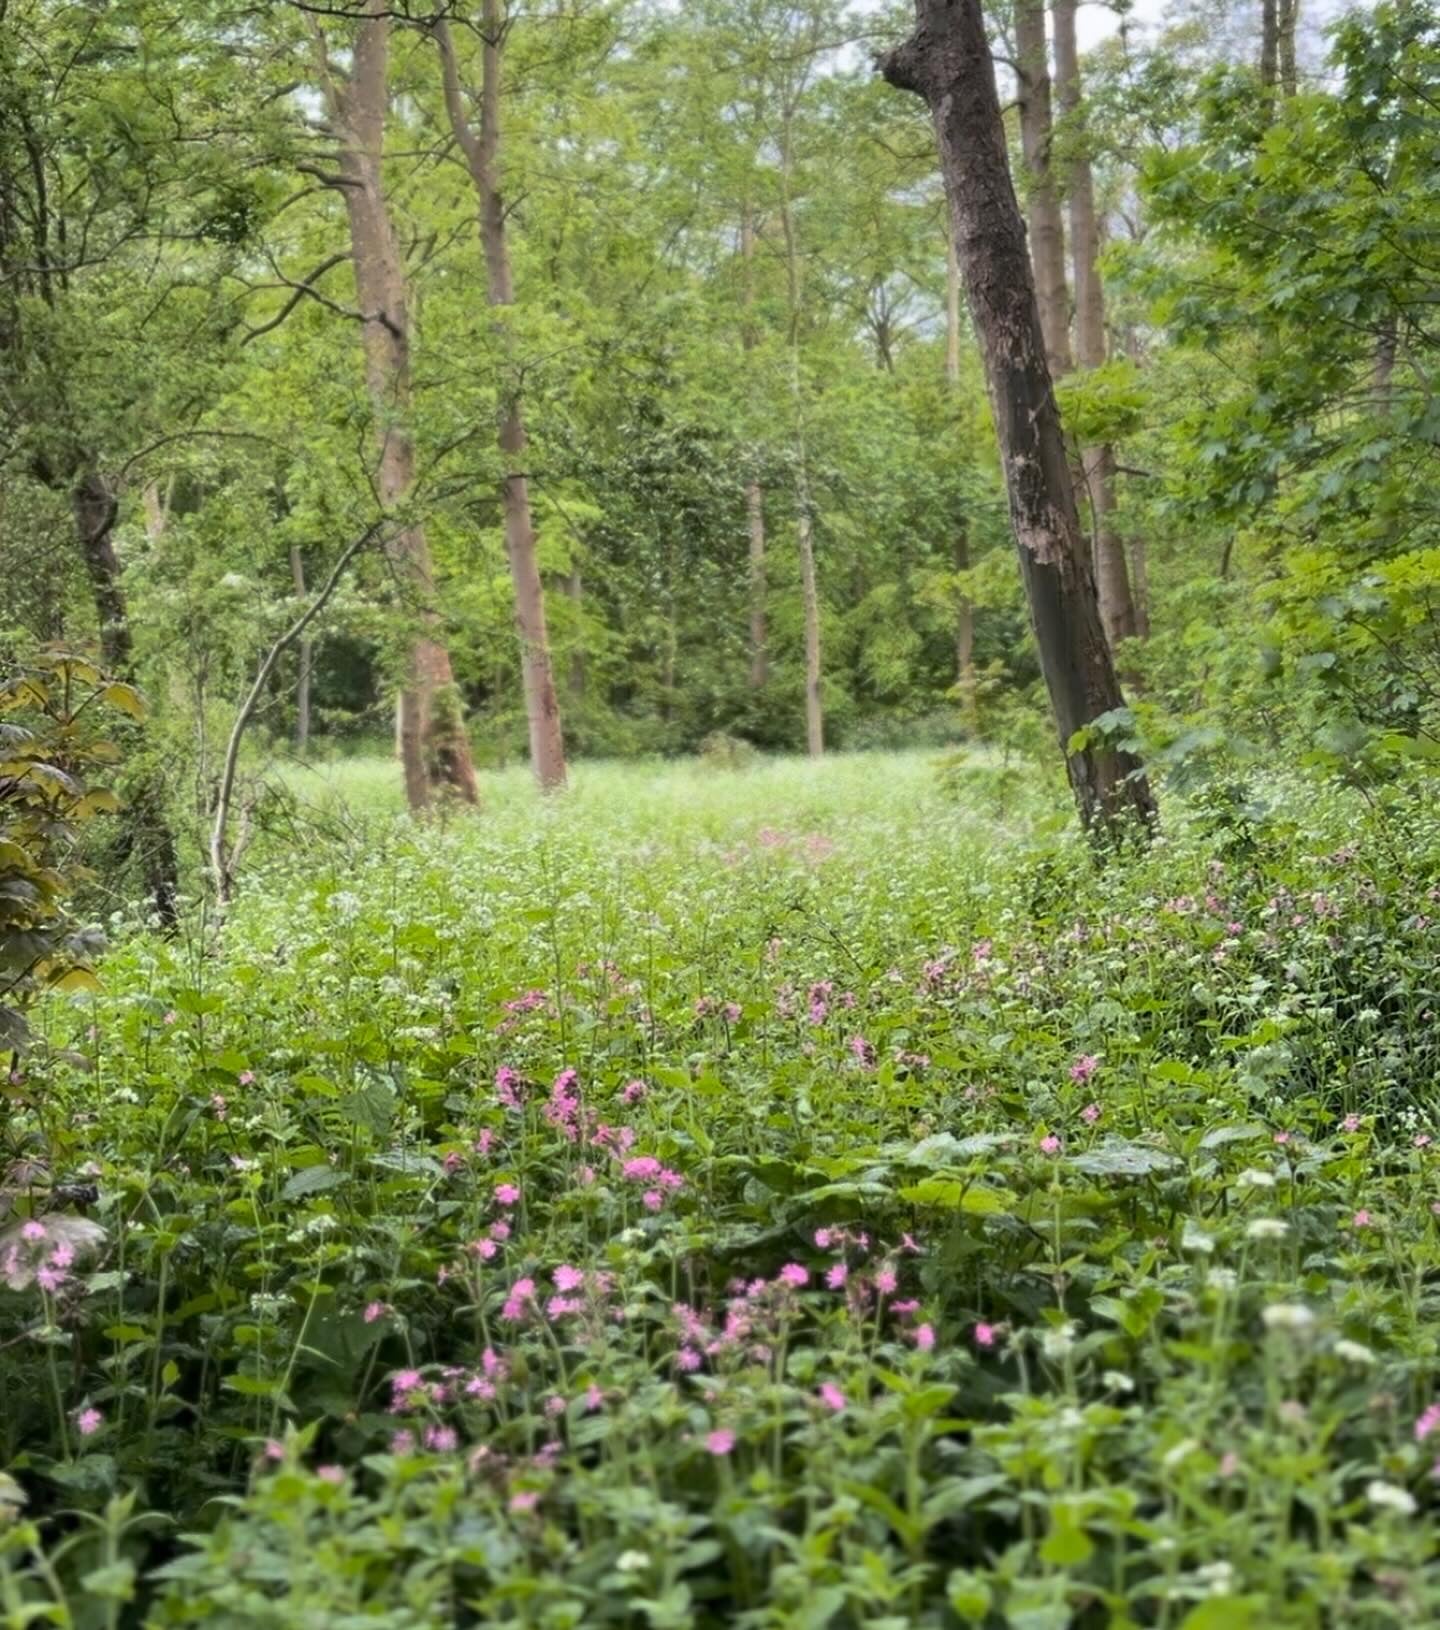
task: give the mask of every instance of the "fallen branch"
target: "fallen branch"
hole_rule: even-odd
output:
[[[349,543],[336,560],[328,576],[309,607],[277,637],[262,660],[255,679],[238,712],[227,743],[209,846],[210,867],[220,905],[227,905],[232,897],[236,855],[227,848],[227,834],[241,742],[268,680],[280,656],[302,635],[332,596],[352,559],[378,535],[385,523],[377,520]]]

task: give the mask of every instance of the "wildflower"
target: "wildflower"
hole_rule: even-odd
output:
[[[918,1300],[911,1299],[897,1300],[891,1304],[891,1311],[898,1317],[906,1317],[917,1311],[920,1305]]]
[[[488,1231],[491,1239],[502,1242],[508,1239],[511,1233],[511,1227],[508,1221],[502,1219],[493,1222]]]
[[[664,1196],[658,1189],[645,1190],[642,1196],[642,1202],[646,1209],[653,1213],[658,1212],[663,1208]]]
[[[1210,1269],[1206,1277],[1206,1283],[1209,1288],[1221,1293],[1233,1292],[1238,1287],[1238,1276],[1234,1270],[1227,1268],[1218,1267]]]
[[[826,1382],[821,1385],[818,1392],[821,1401],[826,1407],[837,1414],[843,1412],[846,1407],[846,1400],[842,1391],[832,1383]]]
[[[535,1491],[521,1491],[512,1495],[509,1501],[509,1509],[512,1513],[521,1514],[533,1511],[539,1502],[539,1494]]]
[[[1366,1495],[1372,1505],[1379,1509],[1392,1511],[1401,1516],[1413,1516],[1418,1508],[1416,1500],[1409,1492],[1399,1486],[1376,1479],[1367,1484]]]
[[[1432,1140],[1428,1134],[1420,1133],[1415,1136],[1413,1140],[1413,1145],[1417,1150],[1426,1148],[1431,1144]]]
[[[798,1263],[790,1262],[781,1268],[777,1277],[784,1283],[796,1288],[801,1288],[808,1283],[809,1275],[808,1270]]]
[[[1042,1137],[1039,1143],[1040,1150],[1048,1155],[1058,1154],[1061,1148],[1061,1139],[1053,1133]]]
[[[82,1437],[91,1437],[99,1430],[103,1423],[103,1415],[97,1408],[90,1406],[79,1412],[75,1419],[75,1425],[78,1432]]]
[[[1267,1330],[1298,1335],[1307,1333],[1315,1324],[1315,1314],[1304,1304],[1279,1303],[1268,1306],[1262,1311],[1262,1319]]]
[[[34,1278],[40,1289],[48,1294],[53,1294],[61,1288],[69,1275],[49,1265],[43,1265],[35,1270]]]
[[[714,1429],[707,1435],[706,1446],[708,1453],[718,1458],[728,1456],[734,1448],[735,1440],[734,1433],[728,1429]]]
[[[932,1325],[925,1323],[917,1327],[913,1333],[913,1339],[918,1350],[925,1352],[932,1350],[935,1344],[935,1335]]]
[[[1333,1350],[1336,1356],[1346,1362],[1362,1366],[1368,1366],[1376,1363],[1376,1356],[1370,1348],[1359,1342],[1342,1338],[1335,1342]]]
[[[831,1248],[832,1234],[830,1230],[825,1228],[815,1230],[814,1241],[817,1248],[825,1250]]]
[[[980,1322],[975,1325],[973,1333],[974,1340],[977,1346],[983,1348],[990,1348],[995,1345],[998,1334],[997,1328],[989,1323]]]
[[[1273,1134],[1273,1141],[1276,1145],[1283,1146],[1288,1144],[1291,1140],[1291,1132],[1281,1130]]]
[[[1082,1109],[1080,1113],[1081,1119],[1087,1124],[1093,1125],[1100,1118],[1102,1111],[1099,1102],[1091,1102]]]
[[[278,1440],[271,1438],[264,1443],[261,1453],[264,1459],[271,1462],[278,1462],[283,1460],[285,1456],[285,1450],[283,1444]]]
[[[456,1151],[450,1151],[443,1157],[442,1166],[446,1173],[452,1175],[463,1166],[463,1156]]]
[[[248,1069],[240,1071],[237,1078],[238,1084],[242,1086],[247,1086],[253,1084],[255,1080],[254,1072]]]
[[[637,1080],[632,1080],[622,1090],[620,1095],[622,1103],[628,1106],[640,1101],[647,1095],[647,1088],[644,1082]]]
[[[25,1242],[34,1243],[44,1240],[47,1236],[44,1224],[32,1219],[25,1222],[21,1229],[21,1237]]]
[[[699,1369],[703,1362],[701,1355],[694,1348],[684,1347],[676,1354],[676,1363],[678,1368],[686,1372],[693,1372]]]
[[[738,1023],[742,1016],[742,1009],[739,1003],[731,1001],[726,1003],[723,1009],[723,1015],[726,1021],[732,1025]]]
[[[1236,1180],[1237,1187],[1272,1188],[1276,1187],[1276,1178],[1272,1173],[1252,1168],[1241,1171]]]
[[[1248,1225],[1246,1232],[1249,1239],[1260,1241],[1284,1238],[1288,1232],[1288,1225],[1283,1219],[1269,1218],[1257,1218]]]
[[[826,1273],[826,1284],[830,1290],[839,1290],[845,1286],[848,1276],[848,1269],[845,1263],[841,1262],[832,1266]]]
[[[1080,1057],[1070,1066],[1069,1072],[1070,1078],[1074,1081],[1082,1083],[1088,1080],[1094,1074],[1100,1062],[1096,1056],[1087,1054]]]
[[[382,1301],[376,1300],[368,1303],[364,1311],[363,1317],[365,1324],[373,1324],[388,1314],[391,1310],[388,1304]]]
[[[178,1021],[178,1013],[173,1010],[167,1010],[162,1017],[162,1023],[167,1026],[172,1026]]]
[[[1240,1468],[1241,1463],[1238,1454],[1232,1450],[1228,1450],[1222,1455],[1218,1467],[1219,1475],[1226,1478],[1234,1476]]]
[[[400,1457],[408,1456],[415,1450],[416,1442],[414,1434],[408,1430],[400,1430],[393,1434],[390,1443],[390,1454]]]
[[[898,1277],[891,1267],[884,1267],[876,1272],[874,1281],[877,1292],[882,1295],[892,1295],[898,1286]]]
[[[227,1100],[219,1092],[211,1095],[210,1106],[217,1122],[226,1122],[228,1111]]]
[[[1372,1225],[1372,1217],[1368,1209],[1362,1208],[1353,1213],[1352,1226],[1357,1229],[1363,1229]]]
[[[604,1393],[598,1385],[592,1383],[587,1389],[584,1395],[585,1410],[592,1412],[600,1409],[604,1403]]]
[[[1353,1133],[1359,1130],[1361,1125],[1361,1119],[1359,1115],[1353,1113],[1348,1115],[1341,1121],[1341,1129],[1347,1133]]]
[[[849,1038],[847,1045],[849,1050],[861,1067],[868,1070],[875,1068],[876,1058],[874,1046],[862,1036],[857,1034]]]
[[[494,1193],[494,1198],[499,1205],[508,1208],[515,1206],[520,1198],[520,1189],[509,1181],[496,1186]]]
[[[1171,1447],[1162,1457],[1161,1464],[1163,1469],[1167,1471],[1172,1470],[1181,1463],[1200,1446],[1195,1438],[1187,1438]]]
[[[922,1254],[922,1247],[918,1244],[910,1233],[904,1232],[901,1239],[901,1249],[910,1254]]]
[[[1104,1372],[1102,1378],[1105,1385],[1113,1391],[1123,1394],[1127,1394],[1134,1391],[1135,1385],[1133,1378],[1123,1372],[1111,1369]]]
[[[343,1484],[345,1476],[344,1468],[336,1464],[326,1464],[316,1468],[315,1475],[326,1483],[337,1486]]]
[[[1062,1359],[1069,1354],[1074,1345],[1076,1333],[1076,1325],[1069,1320],[1059,1325],[1047,1328],[1041,1335],[1041,1347],[1046,1357],[1055,1360]]]
[[[650,1567],[650,1558],[647,1553],[636,1550],[627,1550],[618,1557],[615,1564],[616,1570],[623,1573],[640,1572]]]
[[[487,1261],[491,1260],[498,1254],[499,1248],[495,1241],[489,1238],[484,1238],[471,1242],[467,1248],[471,1253]]]
[[[630,1158],[622,1165],[622,1175],[629,1181],[641,1182],[650,1181],[658,1178],[663,1168],[660,1161],[656,1157],[647,1155]]]
[[[1425,1441],[1440,1425],[1440,1403],[1432,1403],[1417,1419],[1414,1426],[1414,1435],[1416,1443]]]

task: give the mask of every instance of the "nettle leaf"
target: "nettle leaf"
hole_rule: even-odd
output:
[[[1265,1135],[1267,1131],[1265,1127],[1256,1123],[1234,1124],[1213,1128],[1202,1137],[1198,1146],[1201,1150],[1211,1150],[1236,1142],[1252,1140]]]
[[[1011,1191],[963,1179],[934,1177],[900,1189],[900,1198],[913,1204],[977,1215],[993,1215],[1007,1212],[1014,1204],[1016,1197]]]
[[[1179,1159],[1167,1152],[1142,1144],[1121,1140],[1111,1140],[1101,1146],[1070,1157],[1067,1163],[1075,1169],[1096,1176],[1147,1176],[1172,1169],[1180,1165]]]
[[[281,1191],[281,1198],[294,1199],[329,1191],[335,1189],[349,1181],[349,1172],[325,1164],[321,1164],[296,1171],[285,1183]]]

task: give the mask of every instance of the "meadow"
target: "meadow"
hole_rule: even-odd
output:
[[[544,805],[521,772],[488,778],[485,812],[405,821],[392,764],[366,761],[290,774],[296,841],[258,842],[224,922],[198,907],[174,938],[117,915],[99,992],[51,997],[33,1015],[37,1044],[9,1080],[0,1295],[0,1625],[265,1627],[380,1626],[1107,1627],[1385,1626],[1440,1618],[1440,1567],[1429,1522],[1440,1464],[1435,1275],[1440,1253],[1436,1088],[1440,822],[1421,778],[1362,795],[1336,782],[1263,780],[1171,801],[1151,849],[1102,867],[1064,820],[1062,796],[989,759],[909,754],[575,769],[571,793]]]

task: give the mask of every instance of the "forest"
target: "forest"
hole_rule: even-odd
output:
[[[226,0],[0,0],[0,1630],[453,1630],[498,1624],[544,1630],[1375,1630],[1440,1622],[1440,807],[1440,18],[1424,0]]]

